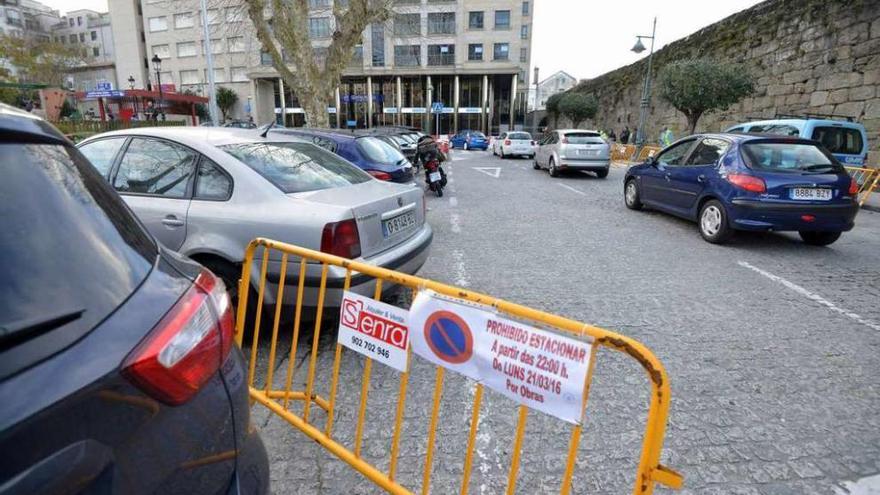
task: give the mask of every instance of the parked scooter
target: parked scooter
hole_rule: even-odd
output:
[[[443,189],[447,182],[446,175],[440,164],[441,162],[446,160],[445,155],[438,149],[437,144],[430,136],[425,136],[420,139],[418,149],[418,159],[424,164],[425,174],[425,179],[429,189],[435,192],[439,197],[443,197]]]

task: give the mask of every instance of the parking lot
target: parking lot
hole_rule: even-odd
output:
[[[444,197],[428,196],[428,219],[435,231],[432,252],[420,275],[614,330],[644,342],[663,362],[672,381],[672,406],[663,463],[685,474],[685,493],[740,493],[745,494],[828,493],[880,471],[880,394],[875,371],[880,368],[880,251],[880,214],[862,210],[853,229],[829,248],[806,247],[796,234],[740,234],[728,245],[718,246],[703,242],[694,224],[659,213],[628,211],[622,202],[623,169],[614,167],[606,180],[583,174],[551,178],[524,159],[501,160],[486,152],[454,151],[448,164],[449,184]],[[648,379],[628,357],[600,351],[573,485],[575,493],[625,493],[632,488],[645,415]],[[378,489],[286,423],[257,406],[253,411],[270,455],[275,493],[377,493]],[[474,383],[447,373],[433,466],[432,493],[459,491]],[[499,493],[505,487],[516,417],[515,404],[490,392],[484,398],[470,493]],[[517,492],[534,493],[559,490],[570,428],[533,411],[529,416]],[[420,490],[434,375],[434,367],[415,359],[410,377],[397,478],[410,489]],[[388,368],[374,365],[362,455],[381,469],[387,468],[398,375]],[[350,447],[360,392],[363,360],[346,351],[341,371],[335,436]],[[326,390],[335,342],[333,331],[325,331],[319,344],[318,388]],[[307,345],[300,345],[298,384],[305,380],[302,363]],[[286,357],[279,353],[277,364],[286,366]]]

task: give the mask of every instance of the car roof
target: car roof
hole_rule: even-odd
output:
[[[731,128],[736,127],[759,125],[772,125],[787,124],[796,126],[800,126],[808,122],[817,125],[824,125],[859,129],[863,129],[863,125],[857,122],[851,122],[840,120],[813,118],[781,118],[779,119],[771,119],[745,122],[731,126]]]
[[[322,136],[335,137],[349,139],[353,139],[358,137],[362,137],[362,135],[356,134],[355,130],[335,129],[311,128],[287,128],[283,129],[272,129],[272,133],[293,134],[319,135]]]
[[[813,144],[817,144],[816,141],[809,139],[799,137],[756,133],[730,132],[721,132],[717,133],[702,133],[685,136],[675,142],[678,142],[690,138],[718,138],[736,142],[759,141],[773,141],[778,142],[782,141],[787,142]]]
[[[564,133],[583,132],[595,133],[597,136],[601,134],[600,132],[596,130],[586,129],[557,129],[556,132]]]
[[[71,144],[56,128],[38,116],[6,104],[0,103],[0,134],[4,135],[4,140],[59,144]]]
[[[262,137],[258,129],[246,129],[231,127],[216,127],[166,126],[164,127],[139,127],[103,133],[94,137],[129,136],[144,136],[169,139],[191,147],[197,148],[206,144],[214,147],[232,144],[255,142],[267,142],[278,141],[278,139]]]

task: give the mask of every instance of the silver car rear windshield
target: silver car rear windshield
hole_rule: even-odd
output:
[[[817,146],[807,143],[755,142],[757,143],[745,143],[742,147],[742,154],[748,166],[753,169],[781,172],[811,172],[822,173],[843,171],[842,166]]]
[[[358,149],[371,161],[387,165],[396,165],[406,160],[399,150],[386,142],[374,137],[362,137],[355,140]]]
[[[523,132],[512,132],[507,135],[508,139],[515,140],[531,140],[531,137],[529,133]]]
[[[285,193],[295,193],[328,189],[366,182],[372,179],[369,175],[335,154],[308,143],[265,142],[267,143],[243,143],[220,146],[219,148],[231,155],[257,172]]]
[[[597,133],[585,132],[580,133],[568,133],[564,135],[569,144],[604,144],[605,142]]]

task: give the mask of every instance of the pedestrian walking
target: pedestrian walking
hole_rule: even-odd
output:
[[[673,143],[674,137],[672,132],[668,126],[664,126],[659,135],[658,141],[661,146],[666,147]]]
[[[612,142],[616,142],[617,141],[617,137],[613,129],[612,128],[609,132],[609,138]]]
[[[623,130],[621,131],[620,138],[621,143],[625,145],[629,143],[630,133],[628,126],[625,126]]]

